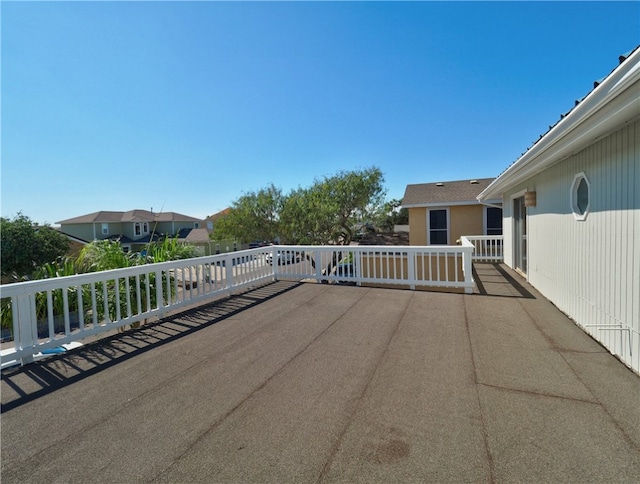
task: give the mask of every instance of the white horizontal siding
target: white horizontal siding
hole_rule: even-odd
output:
[[[528,208],[528,280],[542,293],[594,337],[636,371],[640,371],[640,121],[635,121],[528,180],[526,184],[505,195],[505,207],[511,204],[511,195],[525,189],[537,191],[537,206]],[[570,205],[571,188],[575,175],[583,171],[590,183],[590,212],[585,221],[576,221]],[[513,238],[510,227],[511,207],[505,210],[505,259],[511,266]],[[620,325],[626,330],[622,331],[613,325]]]

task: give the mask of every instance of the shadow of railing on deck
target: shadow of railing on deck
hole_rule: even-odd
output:
[[[499,297],[510,297],[534,299],[537,298],[530,292],[515,278],[507,271],[501,263],[474,263],[472,269],[473,277],[480,295]]]
[[[166,317],[156,322],[149,324],[104,338],[67,353],[55,356],[20,367],[8,368],[2,371],[3,386],[7,386],[4,397],[9,393],[15,393],[15,397],[2,402],[1,413],[5,412],[76,382],[143,353],[196,332],[288,291],[301,284],[301,282],[279,281],[248,290],[243,293],[219,300]]]

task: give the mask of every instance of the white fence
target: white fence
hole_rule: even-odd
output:
[[[457,288],[471,294],[474,285],[471,268],[472,255],[475,249],[473,243],[463,238],[460,246],[269,246],[230,253],[86,274],[3,285],[0,289],[3,311],[9,311],[11,316],[10,332],[13,338],[12,346],[2,350],[3,363],[10,361],[31,362],[37,353],[128,325],[134,325],[186,306],[205,303],[247,287],[279,279],[308,280],[326,283],[388,285],[413,289],[420,287]]]
[[[276,246],[279,263],[274,265],[274,277],[278,279],[311,279],[322,282],[386,285],[402,286],[413,289],[419,286],[432,287],[459,288],[471,292],[473,288],[473,281],[471,275],[471,258],[474,246],[469,244],[458,246],[323,246],[298,246],[292,247]]]
[[[474,246],[473,262],[503,262],[503,235],[495,235],[493,236],[464,236],[462,239],[467,241]]]

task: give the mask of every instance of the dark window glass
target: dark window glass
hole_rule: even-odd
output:
[[[586,181],[583,177],[578,184],[577,191],[577,207],[580,215],[583,215],[587,209],[589,200],[589,188]]]
[[[447,234],[446,230],[444,231],[437,230],[437,231],[432,230],[430,240],[431,244],[438,245],[446,245],[447,243]]]
[[[430,244],[446,245],[448,243],[447,236],[447,211],[443,209],[444,210],[429,210],[429,217]]]
[[[430,227],[433,231],[433,229],[447,229],[446,221],[447,223],[446,216],[446,210],[430,210]]]
[[[502,209],[494,207],[487,207],[487,235],[502,235],[502,224],[503,220],[502,215]]]

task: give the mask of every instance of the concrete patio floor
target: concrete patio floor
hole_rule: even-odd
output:
[[[281,281],[167,318],[159,323],[105,338],[69,354],[3,372],[1,384],[2,483],[55,482],[175,482],[240,483],[377,482],[640,482],[640,378],[577,327],[529,285],[504,266],[476,264],[478,291],[470,295],[291,282]]]

